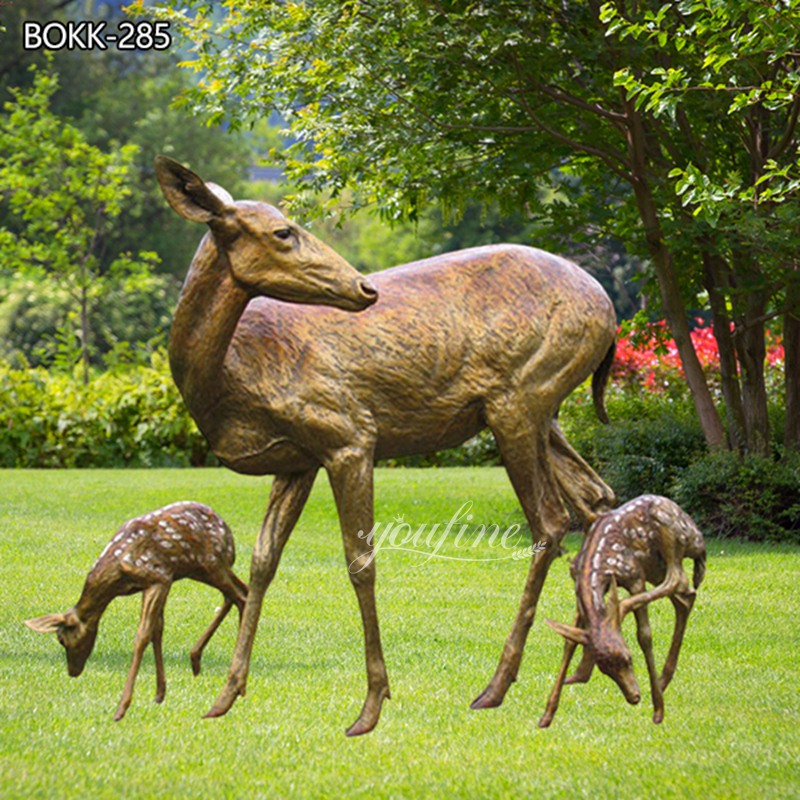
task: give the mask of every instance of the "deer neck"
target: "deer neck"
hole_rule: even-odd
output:
[[[204,237],[192,262],[176,308],[170,333],[169,356],[173,377],[192,415],[205,434],[213,424],[216,407],[225,391],[223,369],[225,358],[237,324],[249,301],[249,294],[232,278],[226,255],[219,249],[210,233]]]
[[[581,574],[577,583],[577,596],[586,624],[591,632],[597,632],[607,626],[608,618],[608,610],[606,605],[605,594],[609,584],[609,579],[603,574],[602,570],[594,568],[592,564],[597,548],[589,548],[583,559]]]
[[[108,569],[107,564],[98,564],[87,577],[79,600],[75,607],[78,617],[87,628],[96,628],[101,617],[112,600],[120,594],[120,572],[118,568]]]

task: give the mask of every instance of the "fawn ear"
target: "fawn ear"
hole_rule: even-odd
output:
[[[586,645],[588,642],[588,635],[587,631],[548,619],[544,620],[549,627],[567,639],[577,644]]]
[[[64,625],[66,618],[64,614],[47,614],[47,615],[24,621],[24,624],[33,630],[39,633],[53,633],[57,631],[60,625]]]

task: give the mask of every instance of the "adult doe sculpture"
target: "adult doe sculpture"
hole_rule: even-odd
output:
[[[193,673],[199,675],[203,650],[234,604],[242,615],[248,588],[232,571],[235,558],[235,542],[226,523],[209,507],[193,502],[179,502],[127,521],[118,531],[100,555],[87,577],[78,603],[66,613],[47,614],[24,623],[38,633],[55,633],[65,649],[69,675],[76,678],[81,674],[94,646],[100,620],[111,601],[117,597],[142,592],[142,613],[135,639],[132,665],[114,717],[117,721],[123,718],[132,701],[134,685],[145,649],[152,641],[156,666],[156,702],[163,702],[166,690],[162,652],[163,612],[172,583],[183,578],[191,578],[219,589],[225,598],[224,603],[190,653]]]
[[[177,214],[210,227],[193,260],[173,320],[169,349],[172,374],[194,419],[223,464],[245,474],[275,474],[265,516],[252,556],[250,589],[228,680],[208,716],[223,715],[245,689],[248,667],[263,598],[321,465],[328,474],[340,518],[345,554],[364,625],[368,689],[364,706],[347,735],[365,734],[376,725],[389,686],[381,646],[374,594],[375,568],[370,546],[361,535],[373,527],[373,466],[375,459],[436,451],[459,444],[488,425],[496,437],[504,463],[536,540],[548,545],[544,554],[532,560],[521,603],[494,677],[472,707],[498,706],[516,675],[543,581],[569,523],[563,499],[587,522],[614,502],[611,490],[570,447],[553,420],[563,399],[592,373],[595,406],[603,417],[602,394],[614,354],[615,318],[611,302],[597,282],[569,261],[522,246],[493,246],[462,251],[390,269],[365,279],[335,252],[266,203],[232,200],[229,194],[172,160],[159,156],[155,168],[164,195]]]
[[[687,622],[705,572],[706,550],[702,534],[692,519],[675,503],[666,497],[643,495],[597,518],[587,533],[581,550],[571,566],[572,577],[575,582],[578,608],[574,627],[547,620],[548,625],[566,638],[564,654],[558,676],[539,726],[548,727],[556,713],[563,684],[588,681],[595,664],[618,684],[628,702],[635,704],[642,698],[632,667],[631,653],[621,635],[622,618],[631,610],[636,615],[637,637],[647,665],[654,711],[653,723],[661,723],[664,713],[663,694],[674,674]],[[662,597],[669,597],[674,607],[675,623],[671,645],[660,677],[655,666],[647,604]],[[583,657],[574,675],[567,679],[566,674],[577,644],[584,646]],[[682,565],[683,558],[693,558],[694,568],[691,585]],[[627,589],[631,596],[620,602],[617,591],[618,585]],[[646,582],[656,585],[646,592]]]

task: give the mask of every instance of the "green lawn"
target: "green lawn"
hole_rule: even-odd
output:
[[[117,527],[128,518],[182,498],[207,502],[227,519],[238,541],[238,573],[247,581],[249,558],[270,482],[219,470],[157,471],[0,471],[0,796],[5,798],[110,797],[513,797],[670,798],[790,797],[800,795],[800,699],[796,656],[800,647],[800,550],[711,540],[707,575],[690,622],[676,677],[667,692],[665,722],[653,726],[641,653],[634,649],[635,666],[646,697],[640,707],[629,706],[609,679],[597,673],[588,685],[566,687],[553,727],[543,732],[536,727],[561,657],[561,640],[541,622],[545,616],[571,622],[574,601],[565,557],[555,561],[517,682],[499,709],[474,713],[468,706],[492,674],[519,599],[528,563],[494,541],[468,548],[449,539],[436,559],[400,550],[379,553],[378,602],[392,694],[375,732],[348,740],[343,731],[358,715],[365,688],[361,626],[355,596],[349,585],[330,490],[321,476],[266,598],[246,695],[224,719],[202,720],[224,681],[235,636],[234,614],[206,649],[203,674],[193,679],[187,653],[220,602],[218,592],[186,581],[175,585],[167,605],[164,647],[168,688],[164,705],[154,705],[154,667],[148,650],[131,707],[122,723],[111,720],[127,673],[139,607],[138,597],[117,599],[104,618],[94,653],[80,679],[70,679],[56,637],[37,635],[21,624],[28,617],[66,609],[77,600],[86,572]],[[378,470],[375,519],[385,525],[401,517],[413,527],[446,522],[468,500],[475,523],[506,527],[523,521],[504,472],[498,469]],[[663,658],[671,631],[671,605],[654,605],[652,614],[658,657]],[[567,550],[574,556],[579,540],[572,535]],[[635,647],[632,621],[625,631]]]

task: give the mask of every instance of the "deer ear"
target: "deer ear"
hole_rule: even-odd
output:
[[[212,182],[206,182],[205,185],[213,194],[227,206],[234,205],[234,200],[230,193],[222,187]]]
[[[544,620],[549,627],[567,639],[577,644],[584,645],[588,644],[588,634],[585,630],[571,626],[548,619]]]
[[[163,194],[170,205],[178,214],[191,221],[209,223],[221,217],[232,202],[230,195],[220,187],[213,184],[207,184],[196,174],[178,162],[164,156],[158,156],[155,161],[156,175]]]
[[[24,624],[36,632],[41,633],[53,633],[57,631],[60,625],[65,624],[66,618],[64,614],[47,614],[47,615],[24,621]]]

